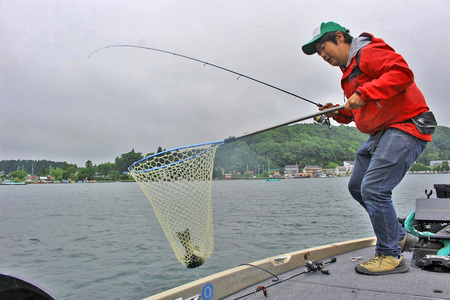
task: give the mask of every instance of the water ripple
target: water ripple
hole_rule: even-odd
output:
[[[190,281],[245,263],[310,247],[373,235],[369,220],[365,212],[349,195],[347,189],[348,178],[321,179],[283,180],[274,184],[263,181],[214,181],[212,189],[215,233],[215,252],[204,265],[196,269],[186,269],[177,260],[157,221],[149,201],[135,183],[51,185],[29,185],[19,189],[2,189],[0,216],[0,259],[2,270],[20,275],[43,286],[61,299],[73,300],[84,299],[140,299]],[[423,195],[423,191],[432,189],[434,183],[449,183],[449,175],[407,176],[394,193],[394,201],[400,215],[405,215],[414,209],[414,199]]]

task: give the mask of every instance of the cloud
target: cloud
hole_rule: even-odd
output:
[[[187,55],[237,71],[320,103],[330,102],[343,103],[339,69],[331,68],[318,57],[302,55],[301,45],[310,39],[312,30],[323,21],[334,20],[351,29],[353,35],[368,31],[382,38],[404,56],[414,72],[418,84],[441,125],[450,126],[446,113],[449,109],[447,87],[449,62],[440,58],[449,47],[444,28],[448,28],[447,2],[443,0],[423,5],[422,1],[317,1],[308,3],[285,1],[184,1],[109,1],[105,3],[86,1],[58,1],[32,2],[22,1],[2,2],[0,65],[1,82],[0,125],[0,159],[40,159],[63,160],[81,165],[88,160],[98,163],[110,161],[133,148],[145,154],[156,150],[158,146],[169,148],[216,140],[257,130],[314,112],[316,106],[262,85],[209,66],[170,55],[137,49],[119,48],[106,49],[88,58],[95,49],[113,44],[132,44],[163,49]]]

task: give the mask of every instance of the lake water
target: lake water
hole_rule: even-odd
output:
[[[213,256],[198,269],[186,269],[177,260],[157,221],[149,201],[136,183],[75,184],[11,186],[0,186],[0,272],[18,275],[42,286],[60,299],[141,299],[165,290],[241,264],[297,250],[352,239],[373,236],[368,217],[350,196],[347,190],[348,177],[340,178],[296,179],[274,182],[260,181],[214,181],[212,189],[215,235],[215,247]],[[433,189],[433,185],[439,183],[450,183],[450,175],[408,175],[394,192],[394,201],[399,215],[407,215],[414,209],[415,199],[425,197],[424,189]]]

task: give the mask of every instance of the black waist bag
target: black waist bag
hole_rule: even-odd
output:
[[[433,113],[431,111],[427,111],[429,112],[422,113],[411,119],[411,121],[416,127],[420,133],[425,134],[433,134],[437,125],[437,122],[435,118]]]

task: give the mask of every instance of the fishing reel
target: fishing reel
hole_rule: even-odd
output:
[[[329,264],[332,263],[336,262],[338,260],[334,257],[328,260],[324,261],[312,261],[310,260],[306,261],[305,266],[306,267],[305,272],[307,273],[316,271],[320,271],[323,274],[329,275],[330,274],[329,270],[323,270],[324,267]]]
[[[324,115],[319,115],[313,118],[315,124],[326,125],[331,129],[331,127],[330,118],[327,116],[323,114]]]

